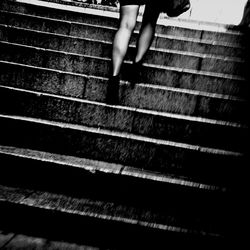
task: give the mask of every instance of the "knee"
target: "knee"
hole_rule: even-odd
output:
[[[125,29],[131,32],[134,30],[136,23],[136,19],[132,19],[133,18],[129,19],[123,20],[120,22],[120,28]]]

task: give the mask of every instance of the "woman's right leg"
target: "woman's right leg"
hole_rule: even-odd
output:
[[[142,61],[146,53],[149,49],[151,45],[154,38],[155,31],[156,25],[160,12],[160,8],[155,7],[151,2],[150,4],[146,4],[143,16],[142,24],[137,42],[137,47],[136,45],[137,50],[134,62],[137,63]]]
[[[112,53],[111,69],[107,92],[106,102],[110,104],[118,104],[119,100],[119,76],[124,58],[127,52],[128,47],[131,36],[136,24],[137,17],[139,8],[139,5],[126,5],[120,7],[120,22],[119,27],[114,37]]]
[[[139,8],[139,5],[126,5],[120,7],[120,24],[113,41],[112,60],[112,75],[115,76],[119,74],[121,69],[122,64],[125,56],[127,52],[128,47],[131,36],[136,24],[137,17]]]

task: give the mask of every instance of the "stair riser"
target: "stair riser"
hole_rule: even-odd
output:
[[[101,22],[103,26],[111,27],[116,29],[118,26],[118,22],[117,18],[93,15],[85,13],[80,13],[61,10],[50,9],[39,6],[38,7],[24,4],[19,4],[19,6],[15,3],[14,5],[8,4],[6,5],[2,4],[2,9],[4,10],[33,15],[37,15],[43,17],[53,18],[61,20],[77,22],[82,23],[87,23],[96,25],[100,25]],[[243,36],[236,35],[228,33],[224,33],[214,32],[202,30],[197,30],[179,27],[175,26],[171,26],[157,25],[156,32],[160,34],[165,34],[173,36],[186,37],[190,37],[203,40],[209,40],[223,42],[228,42],[232,43],[236,45],[241,45],[245,43]],[[138,21],[136,29],[139,29],[140,25]]]
[[[112,45],[111,43],[104,43],[95,41],[72,38],[62,37],[54,35],[21,30],[10,29],[2,27],[0,27],[0,39],[6,41],[23,44],[44,48],[69,52],[74,53],[83,54],[101,57],[111,57]],[[178,54],[171,52],[165,52],[150,50],[145,59],[146,63],[175,67],[214,72],[220,73],[240,75],[244,75],[245,65],[243,62],[229,61],[225,59],[219,59],[204,57],[206,58],[195,56]],[[126,59],[133,60],[135,52],[135,48],[130,48]]]
[[[236,166],[240,166],[240,162],[242,157],[238,155],[211,153],[172,145],[160,144],[150,141],[137,140],[127,137],[122,137],[117,135],[103,134],[86,130],[82,130],[41,123],[27,121],[17,120],[1,117],[1,145],[29,148],[61,154],[72,155],[79,157],[117,163],[170,174],[185,176],[211,183],[227,183],[232,177],[230,173]]]
[[[244,143],[247,133],[247,129],[230,127],[216,124],[208,124],[196,121],[190,121],[161,116],[159,115],[147,114],[134,111],[113,108],[101,105],[90,103],[83,103],[78,101],[62,99],[58,97],[46,96],[40,95],[33,93],[21,92],[9,89],[0,88],[0,110],[2,114],[7,114],[39,118],[48,120],[52,120],[84,125],[94,127],[100,127],[108,129],[127,132],[155,138],[187,143],[230,150],[242,151],[246,144]]]
[[[203,54],[207,54],[211,55],[232,57],[239,58],[245,58],[246,49],[239,47],[235,47],[228,45],[211,44],[205,43],[201,41],[199,42],[195,41],[188,41],[187,39],[183,38],[183,40],[178,39],[178,37],[173,37],[169,38],[160,36],[156,36],[152,45],[154,48],[161,49],[167,49],[181,51],[198,53]]]
[[[227,100],[188,93],[177,92],[175,91],[156,88],[149,88],[141,85],[133,89],[128,85],[120,85],[120,104],[127,106],[179,114],[206,117],[208,118],[232,121],[242,121],[246,122],[247,118],[245,115],[247,108],[246,102],[242,101]],[[77,76],[73,76],[68,74],[52,73],[35,69],[26,69],[23,71],[21,66],[13,75],[9,74],[15,67],[7,67],[5,72],[1,76],[1,84],[3,85],[36,90],[77,97],[82,97],[88,100],[105,102],[107,87],[107,81],[102,80],[100,79]],[[101,66],[97,61],[96,66],[93,63],[92,66],[96,68]]]

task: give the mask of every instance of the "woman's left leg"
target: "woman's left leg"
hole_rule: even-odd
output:
[[[116,33],[114,38],[112,51],[111,70],[108,85],[107,91],[106,102],[110,104],[118,104],[119,100],[119,76],[124,59],[125,55],[126,55],[129,44],[130,39],[136,24],[137,17],[139,8],[139,5],[125,5],[120,7],[120,22],[119,27]]]
[[[143,60],[153,41],[155,32],[156,24],[160,13],[160,9],[150,4],[146,4],[143,16],[142,24],[140,30],[139,36],[137,42],[136,50],[136,54],[133,62],[131,75],[132,77],[131,82],[132,86],[140,80],[140,73],[142,65]]]

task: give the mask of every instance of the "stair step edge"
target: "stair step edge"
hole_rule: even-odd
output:
[[[156,139],[138,135],[130,134],[123,132],[111,131],[106,129],[90,127],[62,122],[52,121],[36,118],[26,117],[22,116],[8,115],[4,115],[0,114],[0,119],[6,119],[24,121],[39,124],[47,125],[60,128],[65,128],[79,131],[83,131],[95,134],[106,135],[113,137],[117,137],[127,139],[131,139],[136,141],[140,141],[147,142],[159,145],[167,146],[186,149],[193,151],[202,152],[207,153],[213,155],[226,155],[236,157],[242,157],[243,155],[242,153],[238,152],[220,149],[206,147],[184,143],[182,143],[166,140]]]
[[[187,179],[159,173],[160,172],[155,172],[131,167],[119,164],[105,162],[89,159],[81,158],[73,156],[64,155],[52,153],[30,149],[22,148],[18,148],[10,146],[4,146],[0,145],[0,154],[9,155],[21,158],[26,158],[30,159],[49,163],[53,163],[64,166],[68,166],[76,168],[84,169],[84,170],[94,174],[97,172],[101,172],[107,174],[113,174],[123,176],[128,176],[133,177],[138,179],[142,179],[174,185],[182,186],[194,189],[199,189],[203,190],[225,192],[227,188],[214,185],[210,185],[202,183],[192,181]]]

